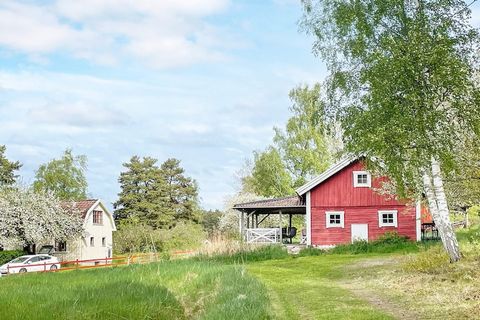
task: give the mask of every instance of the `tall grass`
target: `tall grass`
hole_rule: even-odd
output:
[[[217,262],[225,264],[241,264],[251,262],[280,259],[284,259],[289,257],[287,250],[283,246],[279,245],[258,245],[254,246],[246,245],[242,248],[240,248],[236,251],[229,252],[210,255],[206,254],[201,254],[194,257],[195,260],[204,261],[208,261]]]
[[[144,265],[137,265],[100,270],[74,271],[61,273],[29,274],[22,276],[8,276],[0,279],[0,319],[179,319],[269,319],[268,301],[264,286],[246,273],[242,267],[202,261],[184,260],[176,260]]]

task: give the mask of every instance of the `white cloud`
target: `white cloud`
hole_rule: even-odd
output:
[[[113,64],[119,61],[134,58],[144,63],[161,68],[167,68],[225,59],[224,49],[229,46],[227,40],[221,35],[221,31],[205,21],[205,17],[221,12],[228,6],[227,0],[197,0],[183,1],[163,0],[159,1],[143,0],[58,0],[50,4],[19,4],[10,2],[0,3],[0,45],[8,49],[26,54],[36,60],[51,53],[66,52],[78,58],[85,59],[103,64]]]
[[[102,107],[96,106],[80,101],[76,102],[64,103],[57,105],[45,105],[33,108],[30,110],[28,115],[31,122],[42,124],[60,126],[58,125],[64,126],[89,129],[97,127],[107,127],[126,124],[125,117],[121,112]]]

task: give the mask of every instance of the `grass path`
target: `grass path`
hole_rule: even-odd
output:
[[[247,268],[249,272],[257,277],[266,285],[272,306],[273,318],[280,319],[393,319],[396,312],[392,313],[380,308],[357,292],[355,293],[345,286],[345,279],[349,274],[345,267],[359,261],[359,256],[339,255],[306,257],[290,259],[265,261],[249,264]],[[374,295],[369,297],[373,299]]]

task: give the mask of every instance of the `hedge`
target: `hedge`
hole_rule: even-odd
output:
[[[0,251],[0,265],[2,265],[14,259],[15,258],[26,254],[24,251],[20,250],[11,250],[9,251]]]

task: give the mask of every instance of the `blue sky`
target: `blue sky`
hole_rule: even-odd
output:
[[[235,173],[255,149],[263,149],[271,140],[273,133],[272,126],[282,126],[288,117],[288,90],[301,83],[312,83],[325,77],[322,62],[311,54],[311,39],[298,31],[297,22],[302,13],[298,1],[237,1],[219,0],[167,1],[94,0],[82,1],[59,0],[55,1],[11,1],[0,4],[0,141],[7,146],[7,156],[24,164],[20,173],[26,183],[31,183],[38,165],[60,155],[65,148],[72,148],[75,154],[86,154],[89,160],[88,177],[90,196],[102,198],[108,203],[115,201],[119,188],[117,180],[124,164],[132,155],[151,156],[163,161],[170,157],[180,158],[187,174],[198,180],[202,205],[207,208],[223,208],[224,197],[236,191]]]
[[[236,191],[235,174],[254,150],[263,149],[270,143],[274,126],[282,126],[289,117],[288,91],[296,85],[324,80],[325,72],[323,63],[311,54],[311,39],[298,31],[297,22],[301,15],[300,1],[290,0],[255,1],[203,0],[180,1],[176,0],[50,0],[46,1],[1,1],[0,8],[0,143],[7,145],[7,156],[24,164],[20,173],[26,183],[31,183],[39,165],[59,156],[67,148],[72,148],[76,154],[86,154],[89,160],[88,177],[90,195],[109,204],[116,200],[119,187],[117,180],[125,162],[133,155],[156,157],[161,162],[170,157],[180,158],[187,174],[198,181],[202,205],[206,208],[222,208],[226,196]],[[474,23],[479,24],[479,5],[475,4]]]

